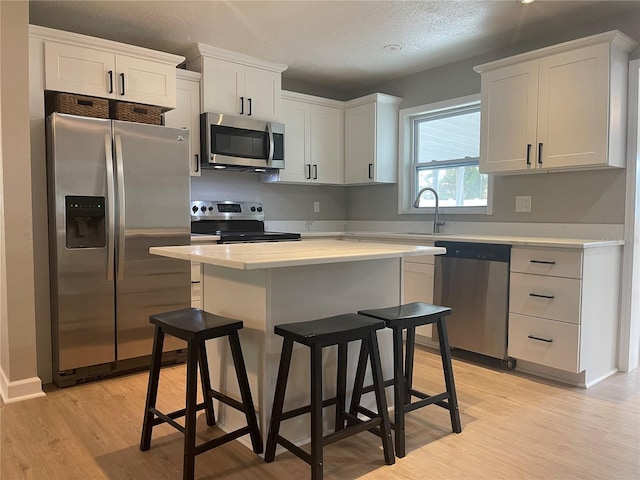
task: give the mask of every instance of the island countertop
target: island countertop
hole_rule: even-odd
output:
[[[242,270],[248,270],[357,261],[424,255],[435,255],[447,253],[445,248],[410,245],[386,244],[327,239],[278,242],[226,244],[207,244],[183,246],[151,247],[149,251],[152,254]]]

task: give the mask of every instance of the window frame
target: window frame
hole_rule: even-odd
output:
[[[418,214],[433,213],[435,207],[412,207],[416,194],[416,180],[417,168],[415,163],[413,163],[415,144],[413,136],[414,121],[417,117],[469,107],[476,105],[480,106],[480,93],[466,96],[399,110],[399,134],[398,177],[399,181],[398,196],[398,214]],[[440,206],[440,213],[445,214],[477,214],[492,215],[493,177],[489,174],[487,189],[487,206]],[[465,159],[457,159],[454,163],[461,164]],[[445,167],[444,163],[440,164]]]

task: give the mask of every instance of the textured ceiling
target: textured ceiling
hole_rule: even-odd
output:
[[[524,5],[515,0],[336,1],[150,1],[59,1],[30,1],[30,23],[75,32],[182,55],[195,43],[202,43],[290,66],[284,75],[291,79],[344,90],[366,87],[380,82],[533,40],[542,36],[562,37],[562,32],[577,26],[588,25],[610,15],[635,15],[640,23],[640,1],[568,1],[550,0]],[[386,45],[399,45],[402,49],[393,53],[382,49]]]

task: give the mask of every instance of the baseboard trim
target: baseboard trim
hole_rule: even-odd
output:
[[[0,370],[0,395],[5,404],[17,402],[34,398],[42,397],[46,395],[42,389],[42,383],[39,377],[33,377],[16,381],[10,382],[7,378],[3,370]]]

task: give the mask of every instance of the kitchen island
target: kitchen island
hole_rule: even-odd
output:
[[[255,406],[263,439],[267,436],[282,340],[272,332],[275,325],[317,319],[360,310],[385,307],[401,303],[403,257],[446,253],[445,248],[320,239],[291,242],[248,243],[220,245],[201,245],[151,248],[149,253],[202,263],[202,308],[208,312],[242,320],[244,324],[240,337]],[[239,398],[230,350],[224,340],[211,340],[206,345],[213,388]],[[284,409],[295,408],[309,403],[309,349],[299,347],[294,349]],[[299,444],[308,442],[308,417],[302,416],[283,423],[281,433]],[[218,403],[216,413],[217,425],[226,430],[232,430],[245,423],[243,414]],[[324,392],[326,397],[335,395],[336,357],[333,347],[325,349]],[[385,378],[391,378],[392,349],[390,332],[383,330],[378,334]],[[349,348],[348,379],[354,379],[359,346]],[[333,423],[333,409],[326,409],[325,427],[328,431]],[[369,400],[373,406],[373,394]],[[348,396],[352,388],[348,385]]]

